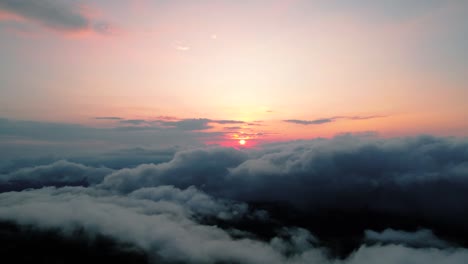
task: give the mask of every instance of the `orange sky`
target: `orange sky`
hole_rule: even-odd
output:
[[[215,120],[262,121],[260,125],[231,128],[232,132],[256,134],[257,141],[272,141],[373,131],[385,136],[429,134],[466,136],[468,132],[467,76],[468,70],[466,1],[422,2],[393,1],[391,6],[387,2],[355,1],[345,4],[338,1],[207,1],[117,1],[98,3],[83,0],[73,4],[57,1],[57,10],[65,15],[60,17],[14,5],[0,4],[0,58],[0,118],[73,123],[99,127],[115,126],[120,123],[94,119],[108,116],[156,121],[162,116],[172,116],[178,120],[204,118]],[[225,132],[227,125],[211,125],[215,127],[202,131]],[[322,119],[331,119],[327,122],[313,122]],[[285,122],[285,120],[298,120],[303,122]]]

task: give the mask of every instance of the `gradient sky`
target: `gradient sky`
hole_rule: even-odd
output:
[[[269,0],[248,1],[232,0],[169,1],[131,0],[102,1],[34,0],[0,0],[0,116],[12,124],[24,120],[37,122],[27,124],[76,124],[85,129],[125,129],[142,130],[172,128],[171,132],[189,133],[206,143],[221,143],[227,145],[241,138],[250,139],[249,145],[256,142],[333,136],[340,133],[373,131],[385,136],[426,134],[468,136],[468,0],[437,1],[433,0],[360,0]]]

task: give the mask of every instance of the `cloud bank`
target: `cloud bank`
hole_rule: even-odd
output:
[[[108,237],[119,243],[132,245],[147,254],[151,263],[376,263],[465,263],[468,259],[467,222],[468,218],[463,201],[468,200],[468,140],[453,138],[422,137],[385,139],[367,136],[343,135],[333,138],[277,143],[250,150],[210,147],[163,152],[166,156],[150,164],[146,158],[140,164],[129,155],[119,156],[122,162],[128,158],[134,166],[123,167],[111,166],[106,167],[98,164],[114,164],[113,155],[102,156],[100,162],[92,163],[93,158],[69,161],[61,160],[29,167],[13,166],[0,176],[4,192],[0,194],[0,220],[40,232],[59,230],[61,236],[71,240],[78,229],[92,237],[101,236]],[[27,187],[8,192],[6,187],[20,181]],[[135,151],[143,156],[160,152]]]
[[[344,135],[329,140],[321,139],[272,145],[253,153],[222,148],[209,148],[178,152],[170,162],[156,165],[146,164],[127,170],[119,170],[107,176],[100,186],[125,193],[144,186],[157,186],[163,184],[169,184],[184,188],[194,185],[209,193],[234,199],[251,200],[282,200],[290,202],[300,207],[366,207],[370,209],[411,214],[411,211],[439,219],[467,215],[457,201],[461,196],[466,198],[468,165],[468,142],[452,139],[424,137],[393,139],[379,139]],[[440,198],[429,203],[427,194],[437,194]]]
[[[390,229],[387,229],[382,232],[377,232],[370,230],[365,230],[365,237],[367,241],[388,244],[400,244],[409,245],[415,247],[426,247],[445,248],[450,247],[448,243],[436,237],[431,230],[424,229],[413,232],[408,232]]]
[[[121,242],[131,243],[147,252],[155,263],[183,262],[188,263],[339,263],[375,263],[378,259],[380,263],[399,263],[403,260],[413,263],[427,263],[427,261],[442,261],[446,263],[464,263],[468,257],[468,251],[464,249],[416,249],[400,245],[380,246],[362,246],[344,260],[330,260],[323,249],[314,245],[318,241],[307,230],[299,228],[288,228],[269,241],[263,241],[250,238],[235,239],[229,232],[216,226],[200,224],[193,216],[195,214],[202,217],[215,212],[230,215],[241,214],[234,203],[222,203],[194,189],[182,190],[172,187],[162,186],[132,193],[128,196],[121,196],[105,191],[80,187],[48,188],[25,192],[0,194],[0,218],[45,230],[59,227],[64,237],[71,236],[76,228],[80,227],[92,235],[103,235],[111,237]]]

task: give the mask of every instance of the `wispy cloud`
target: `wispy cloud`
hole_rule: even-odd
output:
[[[227,125],[236,125],[247,124],[246,122],[239,120],[219,119],[197,118],[179,118],[171,116],[159,116],[155,118],[147,119],[126,119],[121,117],[113,116],[104,116],[100,117],[96,117],[93,119],[101,120],[105,120],[118,121],[118,124],[130,126],[132,127],[125,127],[130,129],[134,126],[138,126],[145,125],[146,128],[175,128],[187,131],[198,130],[204,130],[213,128],[212,124]],[[239,125],[235,127],[240,129]]]
[[[371,116],[338,116],[326,118],[321,118],[312,120],[308,120],[292,119],[282,120],[285,122],[303,125],[317,125],[334,122],[340,119],[349,120],[364,120],[378,118],[387,117],[385,116],[377,115],[373,115]]]
[[[298,124],[305,125],[314,125],[327,123],[332,122],[336,119],[330,118],[326,118],[324,119],[306,120],[302,120],[294,119],[282,120],[285,122]]]
[[[212,128],[213,127],[209,125],[210,120],[205,118],[193,118],[189,119],[184,119],[176,121],[169,121],[163,120],[155,121],[162,125],[183,130],[191,131],[196,130],[204,130]]]
[[[110,29],[109,23],[102,21],[96,21],[85,14],[84,9],[73,1],[69,1],[59,0],[61,1],[45,0],[38,1],[30,0],[0,0],[0,11],[2,10],[13,17],[21,17],[27,21],[31,21],[51,29],[68,32],[93,31],[102,34],[108,33]]]
[[[184,130],[204,130],[214,128],[209,124],[219,124],[223,125],[236,124],[245,124],[245,122],[240,120],[234,120],[220,119],[222,120],[203,118],[186,118],[188,119],[170,120],[164,119],[160,120],[152,121],[166,126],[177,128]]]
[[[224,127],[224,130],[239,130],[243,128],[239,126],[233,126],[231,127]]]
[[[242,124],[246,123],[244,121],[236,120],[211,120],[210,119],[211,123],[224,124]]]

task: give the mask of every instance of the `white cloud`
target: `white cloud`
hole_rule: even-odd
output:
[[[365,230],[365,239],[370,242],[376,243],[395,244],[401,244],[410,246],[421,247],[429,247],[446,248],[451,246],[447,242],[440,239],[435,236],[431,230],[426,229],[422,229],[415,232],[409,232],[397,230],[389,229],[385,229],[384,231],[380,232],[369,230]]]

